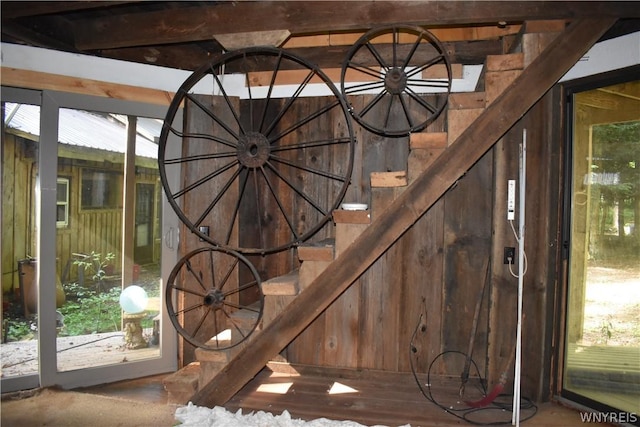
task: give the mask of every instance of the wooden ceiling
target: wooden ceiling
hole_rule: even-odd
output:
[[[499,54],[511,48],[524,24],[531,21],[568,20],[580,17],[615,17],[620,19],[605,38],[639,30],[640,2],[583,2],[423,1],[163,1],[38,1],[1,1],[2,42],[14,43],[188,70],[193,70],[232,47],[284,41],[281,46],[323,68],[339,68],[348,50],[365,31],[377,26],[393,24],[420,25],[431,31],[444,45],[453,63],[466,64],[482,64],[487,54]],[[265,43],[272,36],[278,41]]]

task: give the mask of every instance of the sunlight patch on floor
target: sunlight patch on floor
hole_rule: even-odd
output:
[[[286,394],[290,388],[293,384],[293,382],[286,382],[288,383],[265,384],[260,385],[257,389],[258,392],[262,392],[274,394]]]
[[[329,391],[329,395],[336,394],[358,393],[358,390],[338,382],[334,382]]]

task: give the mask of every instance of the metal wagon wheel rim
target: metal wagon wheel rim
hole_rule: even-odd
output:
[[[398,137],[422,130],[430,123],[436,119],[445,108],[452,84],[451,64],[443,46],[433,34],[419,27],[409,26],[386,26],[372,29],[363,35],[348,52],[342,66],[341,75],[341,92],[346,99],[351,95],[373,95],[372,99],[365,101],[363,106],[350,105],[350,111],[355,120],[366,129],[379,135]],[[423,93],[434,93],[434,100],[426,99]]]
[[[241,253],[218,247],[203,247],[188,253],[174,267],[168,279],[165,292],[167,309],[171,322],[178,333],[188,342],[194,346],[211,350],[225,350],[233,347],[246,340],[259,325],[262,318],[264,299],[261,289],[261,280],[254,266]]]
[[[314,65],[282,49],[260,47],[243,49],[222,55],[194,72],[177,91],[165,119],[159,142],[159,167],[162,184],[171,206],[185,225],[202,239],[214,245],[246,253],[267,254],[287,249],[309,238],[326,224],[346,193],[353,167],[354,139],[348,107],[340,92],[326,75]],[[172,125],[182,105],[208,118],[215,132],[183,132]],[[195,86],[210,82],[218,96],[214,106],[209,106],[193,93]],[[171,168],[196,170],[199,165],[208,172],[188,179],[180,171],[180,184],[171,184],[168,178]],[[183,208],[186,198],[209,197],[210,203],[198,213]],[[240,212],[254,212],[255,217],[249,225],[254,227],[251,233],[244,233],[239,223],[247,220]],[[223,224],[213,230],[211,236],[199,228],[214,216]],[[301,99],[311,95],[317,100],[307,112]],[[283,232],[274,239],[263,237],[277,227]],[[238,107],[233,95],[244,97]],[[286,86],[279,82],[285,75],[289,79]],[[230,90],[232,80],[237,84]],[[253,72],[259,68],[267,72]],[[209,186],[216,189],[204,191]]]

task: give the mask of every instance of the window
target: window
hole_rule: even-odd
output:
[[[66,228],[69,224],[69,178],[57,178],[57,190],[56,194],[57,199],[56,218],[56,226],[59,228]]]
[[[122,207],[122,188],[123,184],[122,173],[108,171],[83,169],[82,174],[81,205],[83,209],[117,209]]]

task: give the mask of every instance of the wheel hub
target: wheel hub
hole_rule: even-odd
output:
[[[225,297],[221,290],[215,289],[209,292],[204,298],[204,304],[209,307],[215,308],[219,308],[223,305]]]
[[[399,68],[393,68],[386,73],[384,81],[386,90],[392,94],[397,95],[402,93],[405,89],[407,85],[407,76],[403,69]]]
[[[254,168],[259,167],[265,164],[269,157],[270,151],[271,151],[269,142],[263,134],[256,132],[249,132],[239,137],[237,152],[238,159],[243,166]]]

